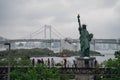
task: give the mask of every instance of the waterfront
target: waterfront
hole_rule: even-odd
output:
[[[100,51],[97,52],[99,52],[104,56],[92,56],[90,57],[95,57],[98,63],[100,64],[104,61],[110,59],[110,58],[113,59],[115,58],[114,55],[115,50],[109,50],[103,51],[104,50]],[[33,59],[35,59],[35,63],[37,63],[37,60],[42,59],[43,59],[45,64],[47,64],[47,62],[48,58],[51,60],[53,58],[55,63],[56,64],[61,63],[63,66],[64,62],[64,57],[36,57],[31,57],[31,61]],[[70,57],[66,57],[67,61],[67,66],[72,67],[73,65],[74,59],[75,61],[77,56],[72,56]]]
[[[114,52],[117,50],[104,50],[100,51],[99,49],[98,53],[99,52],[104,56],[93,56],[97,58],[95,59],[99,62],[97,63],[102,63],[102,62],[111,58],[112,59],[116,58],[114,56]]]

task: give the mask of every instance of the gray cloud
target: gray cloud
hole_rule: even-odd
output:
[[[112,8],[120,1],[118,0],[99,0],[98,2],[98,6],[100,6],[102,8]]]
[[[95,38],[119,38],[120,36],[117,34],[119,34],[120,26],[119,28],[120,22],[119,24],[120,16],[119,18],[120,9],[120,5],[119,7],[120,1],[118,0],[0,0],[0,36],[3,36],[9,38],[18,38],[25,35],[30,33],[34,30],[38,29],[45,24],[52,25],[62,33],[66,36],[70,36],[69,35],[74,38],[78,38],[79,37],[78,30],[77,19],[76,17],[79,12],[80,14],[82,23],[86,23],[88,26],[88,30],[93,33],[95,34]],[[15,35],[13,34],[18,33]],[[67,32],[66,30],[67,28]]]

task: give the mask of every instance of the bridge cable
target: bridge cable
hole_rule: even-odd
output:
[[[58,31],[53,27],[52,27],[57,34],[59,35],[63,38],[65,38],[65,36],[64,36]]]
[[[37,30],[21,38],[30,38],[31,35],[37,33],[39,33],[37,32],[43,28],[45,27],[43,26],[41,27]]]
[[[43,32],[44,31],[41,31],[37,32],[37,33],[32,35],[32,37],[34,37]]]

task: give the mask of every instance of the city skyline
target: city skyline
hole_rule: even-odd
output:
[[[83,23],[87,25],[87,28],[89,32],[94,34],[94,38],[102,39],[113,38],[117,39],[120,38],[120,26],[119,28],[120,22],[119,24],[120,16],[119,17],[120,9],[120,1],[118,0],[74,0],[76,1],[68,0],[43,0],[0,0],[0,11],[1,9],[0,18],[0,36],[10,39],[17,39],[25,36],[37,30],[46,24],[46,25],[50,25],[56,29],[60,33],[66,37],[75,38],[79,38],[78,25],[77,19],[77,15],[80,14],[81,23],[83,24]]]

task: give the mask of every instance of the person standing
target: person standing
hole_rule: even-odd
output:
[[[54,67],[54,60],[55,59],[51,58],[51,67]]]

